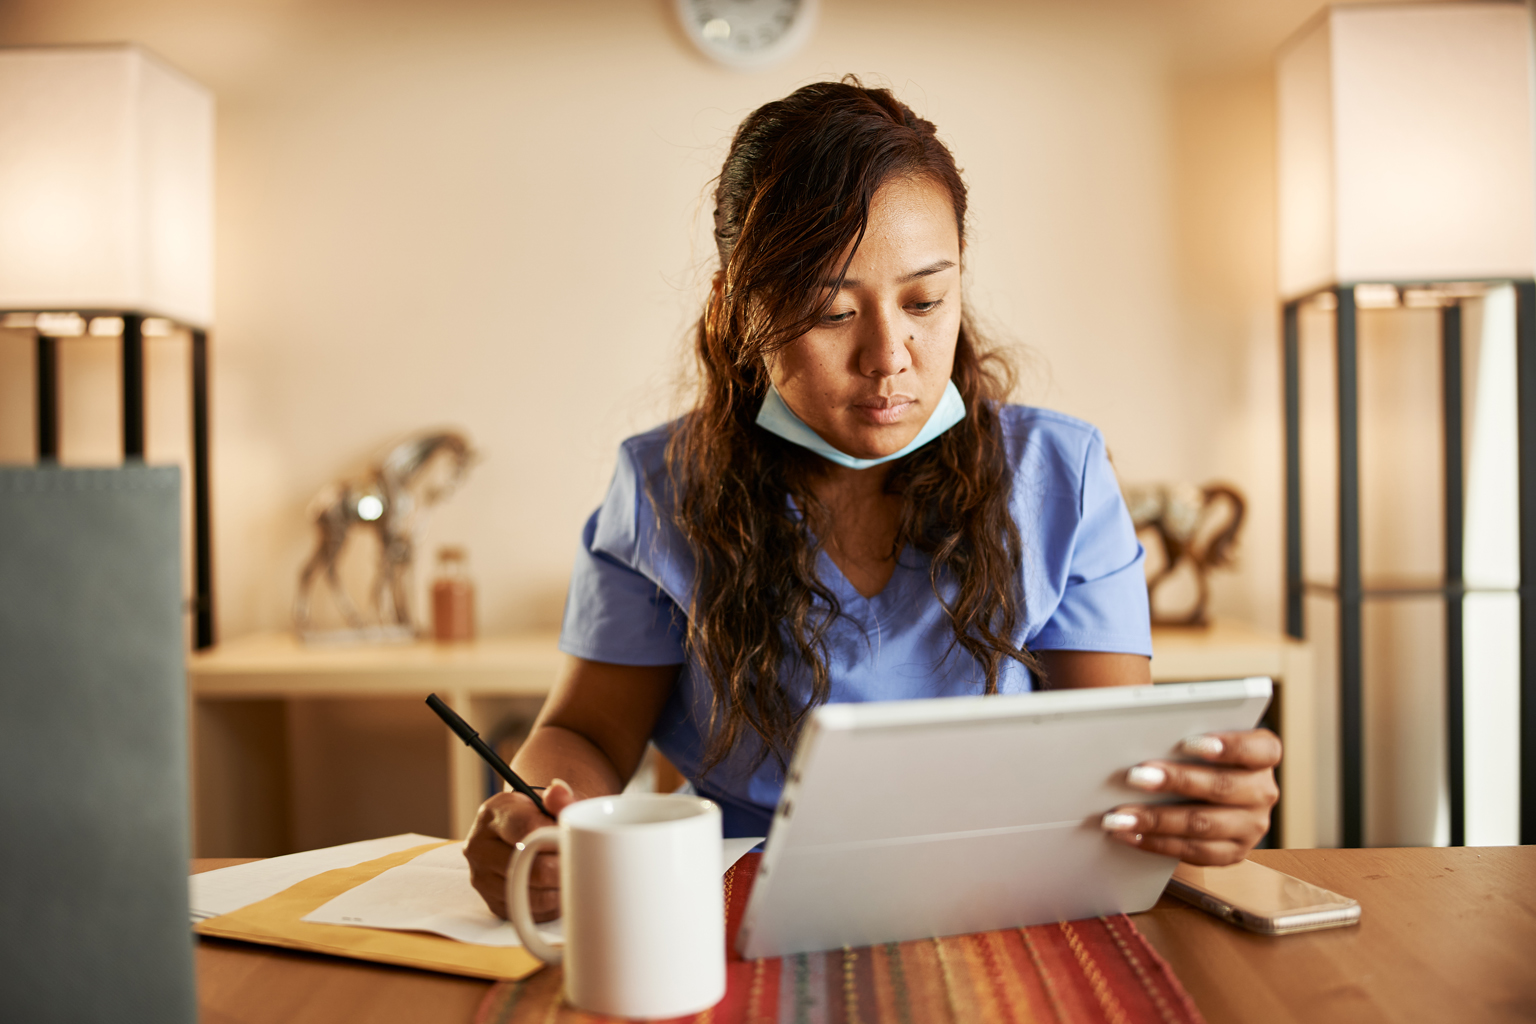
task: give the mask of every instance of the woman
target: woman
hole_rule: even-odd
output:
[[[701,385],[697,407],[677,422],[624,442],[608,498],[587,524],[570,591],[560,647],[575,657],[514,763],[556,814],[571,801],[620,791],[652,739],[700,793],[721,803],[727,835],[766,835],[797,730],[817,703],[1150,683],[1150,631],[1141,553],[1097,430],[1066,416],[1007,404],[1007,366],[982,349],[961,305],[966,191],[952,157],[928,124],[887,92],[849,82],[812,84],[751,114],[737,132],[717,185],[715,223],[721,265],[696,333]],[[1120,808],[1104,818],[1111,839],[1207,865],[1239,861],[1267,829],[1280,746],[1273,734],[1257,730],[1198,738],[1186,745],[1206,766],[1155,762],[1130,769],[1130,783],[1189,802]],[[504,874],[515,842],[547,820],[520,794],[502,793],[483,804],[466,846],[475,885],[495,912],[504,914]],[[532,905],[539,920],[558,914],[558,866],[547,856],[534,868]]]

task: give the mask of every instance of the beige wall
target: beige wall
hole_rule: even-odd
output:
[[[0,37],[10,43],[133,40],[147,45],[212,87],[218,96],[218,274],[214,401],[214,489],[219,622],[223,636],[283,627],[309,535],[303,509],[317,489],[404,432],[436,423],[463,426],[486,455],[465,489],[431,519],[427,538],[470,546],[487,633],[556,622],[578,528],[604,489],[617,441],[679,409],[682,341],[711,268],[705,193],[733,127],[747,110],[804,82],[851,70],[890,85],[941,128],[966,170],[975,201],[968,270],[971,300],[997,338],[1029,349],[1019,398],[1079,414],[1103,427],[1126,480],[1231,478],[1255,499],[1241,570],[1217,582],[1217,611],[1276,625],[1279,582],[1270,115],[1266,52],[1253,37],[1276,32],[1272,10],[1195,50],[1166,13],[1122,5],[953,3],[936,19],[929,4],[829,1],[812,44],[782,68],[747,76],[717,68],[691,51],[666,3],[348,3],[31,0],[7,6]],[[77,429],[65,454],[80,461],[111,458],[114,439]],[[111,429],[116,402],[109,379],[74,398]],[[24,415],[0,416],[0,457],[25,458]],[[101,346],[93,376],[111,375],[111,355]],[[168,355],[160,375],[174,385],[181,366]],[[21,363],[15,336],[0,357]],[[1310,4],[1284,5],[1297,23]]]
[[[1022,3],[829,0],[811,45],[781,68],[746,76],[717,68],[689,49],[666,0],[541,4],[508,0],[12,0],[0,10],[0,43],[140,42],[212,87],[218,98],[217,318],[214,339],[214,515],[219,623],[224,637],[286,626],[296,572],[311,542],[303,510],[317,489],[403,433],[438,423],[466,428],[485,455],[465,489],[431,519],[426,543],[466,542],[480,586],[481,630],[490,633],[556,623],[579,527],[604,490],[617,441],[681,408],[682,343],[711,269],[706,191],[734,126],[750,108],[808,81],[853,71],[890,86],[939,126],[966,170],[974,201],[967,274],[970,300],[996,338],[1026,350],[1019,398],[1083,416],[1104,428],[1123,481],[1229,479],[1249,494],[1252,511],[1237,570],[1215,579],[1215,613],[1278,628],[1281,585],[1281,480],[1270,53],[1320,5],[1314,0],[1093,0]],[[110,462],[116,449],[113,353],[83,346],[66,400],[66,458]],[[27,460],[30,446],[25,338],[0,332],[0,460]],[[185,447],[176,400],[184,353],[160,342],[153,386],[165,401],[151,426],[151,453],[172,458]]]

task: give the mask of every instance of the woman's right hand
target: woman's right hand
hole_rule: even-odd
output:
[[[570,658],[569,669],[552,690],[529,737],[519,749],[513,766],[525,778],[540,780],[559,774],[575,781],[575,786],[555,778],[541,797],[552,816],[579,799],[618,793],[642,761],[648,738],[683,666],[627,666]],[[538,827],[554,824],[551,816],[542,815],[528,797],[505,791],[482,803],[464,848],[473,884],[492,912],[506,918],[506,877],[515,846]],[[530,908],[535,921],[547,921],[559,916],[559,863],[556,854],[540,854],[531,869]]]
[[[520,793],[504,792],[487,799],[480,807],[464,848],[470,868],[472,884],[491,910],[500,917],[507,918],[506,878],[516,846],[528,834],[540,827],[553,824],[553,820],[540,812],[530,799]],[[558,854],[540,853],[530,874],[530,907],[536,923],[551,920],[560,915]],[[567,783],[556,778],[541,796],[546,807],[554,817],[578,798]]]

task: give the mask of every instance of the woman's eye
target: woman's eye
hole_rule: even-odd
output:
[[[835,324],[842,323],[851,319],[854,315],[853,311],[845,311],[843,312],[831,313],[827,314],[822,317],[822,322],[826,324]]]
[[[927,300],[910,303],[908,308],[915,312],[922,313],[928,313],[940,306],[944,300],[937,299],[935,300]]]

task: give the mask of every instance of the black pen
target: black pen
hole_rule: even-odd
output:
[[[434,693],[425,700],[427,704],[465,744],[475,751],[486,763],[511,785],[513,789],[531,799],[539,811],[549,817],[554,817],[546,808],[539,794],[518,776],[508,764],[488,745],[484,742],[476,731]]]

